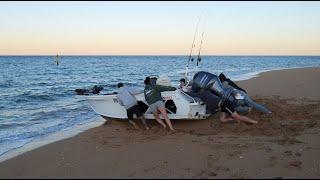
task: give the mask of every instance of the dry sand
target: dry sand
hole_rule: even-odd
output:
[[[99,127],[91,129],[74,137],[44,146],[21,155],[0,164],[0,178],[320,178],[320,137],[319,133],[320,123],[320,99],[319,88],[320,68],[301,68],[296,69],[266,72],[261,74],[257,77],[249,80],[238,82],[239,86],[247,89],[250,96],[257,101],[265,105],[273,111],[273,115],[265,115],[256,111],[251,112],[248,116],[259,121],[258,125],[253,125],[233,123],[220,123],[215,115],[206,120],[196,121],[173,121],[173,125],[178,130],[174,133],[161,129],[159,125],[152,123],[152,129],[148,131],[140,130],[134,130],[126,123],[113,120]]]

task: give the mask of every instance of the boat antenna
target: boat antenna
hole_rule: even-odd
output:
[[[185,77],[187,80],[188,68],[191,60],[193,63],[193,59],[194,60],[192,56],[193,49],[195,46],[195,41],[198,30],[198,28],[200,21],[201,17],[200,16],[196,25],[196,30],[194,35],[191,50],[190,48],[190,53],[188,57],[188,61],[185,74]]]

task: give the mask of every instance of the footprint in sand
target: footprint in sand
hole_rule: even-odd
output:
[[[293,161],[289,162],[289,163],[287,167],[294,167],[301,168],[302,162],[300,161]]]
[[[272,167],[276,165],[278,161],[278,158],[275,156],[271,156],[269,159],[269,165]]]

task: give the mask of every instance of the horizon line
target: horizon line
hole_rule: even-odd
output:
[[[176,54],[174,55],[162,55],[164,54],[158,55],[152,55],[148,54],[142,55],[144,54],[139,55],[135,54],[131,55],[109,55],[107,54],[103,55],[99,54],[95,55],[95,54],[86,55],[82,54],[74,55],[75,54],[71,55],[65,54],[67,55],[55,54],[37,55],[27,54],[29,55],[1,55],[0,53],[0,57],[7,56],[57,56],[55,55],[62,56],[186,56],[188,57],[189,55]],[[320,54],[318,55],[262,55],[248,55],[250,54],[244,55],[218,55],[213,54],[209,55],[201,55],[202,57],[209,56],[320,56]],[[199,56],[197,55],[192,55],[195,56]]]

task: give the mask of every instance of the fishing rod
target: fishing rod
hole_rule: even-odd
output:
[[[55,63],[58,67],[59,63],[59,58],[58,54],[57,54],[54,59],[55,59]]]
[[[190,53],[188,57],[188,62],[186,67],[185,78],[187,81],[188,71],[188,70],[190,62],[191,60],[193,63],[193,59],[194,60],[192,56],[193,49],[195,46],[195,41],[198,30],[199,23],[200,23],[201,18],[200,16],[196,25],[196,29],[193,39],[192,45],[190,51]]]
[[[201,37],[201,42],[200,42],[198,54],[197,58],[196,69],[201,61],[201,56],[200,58],[202,47],[204,34],[205,32],[205,22],[204,25],[203,31]]]
[[[197,59],[197,65],[196,63],[197,67],[198,67],[198,66],[201,61],[201,56],[200,58],[202,46],[203,40],[204,30],[202,33],[202,36],[199,49]]]
[[[200,23],[201,17],[199,17],[196,27],[196,29],[193,40],[191,50],[190,48],[190,52],[188,60],[188,67],[191,60],[192,62],[193,60],[192,55],[193,49],[195,46],[196,35],[197,35],[199,23]]]

